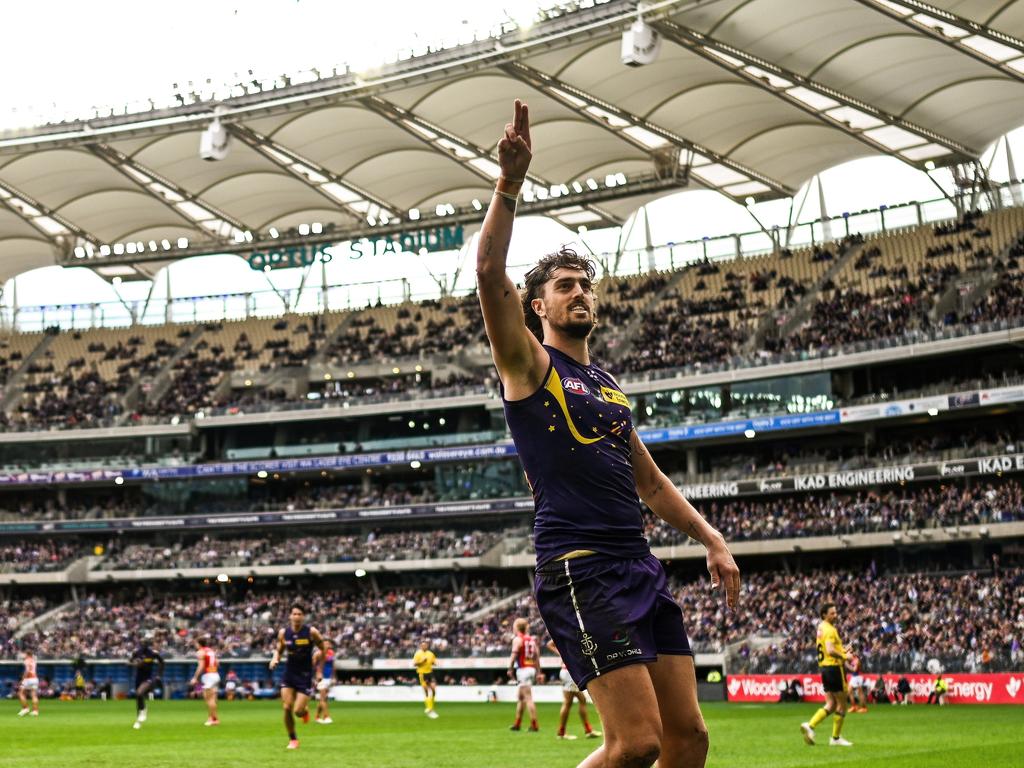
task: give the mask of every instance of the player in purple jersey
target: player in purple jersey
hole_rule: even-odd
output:
[[[587,340],[596,323],[593,262],[566,248],[543,258],[526,276],[522,297],[505,271],[518,197],[533,159],[528,107],[516,100],[514,116],[497,145],[500,175],[481,231],[477,257],[478,291],[493,357],[501,382],[506,418],[535,499],[536,595],[539,611],[576,685],[590,692],[605,725],[605,744],[580,764],[582,768],[647,767],[657,760],[661,768],[704,765],[709,738],[697,701],[693,659],[679,609],[667,587],[665,571],[651,553],[643,532],[641,498],[656,515],[704,544],[713,587],[723,586],[729,607],[737,605],[740,575],[722,535],[710,526],[658,468],[633,428],[629,401],[613,377],[591,362]]]

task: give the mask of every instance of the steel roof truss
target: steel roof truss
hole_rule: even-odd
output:
[[[652,156],[655,161],[659,161],[658,153],[668,147],[674,147],[686,153],[685,157],[690,166],[690,174],[703,185],[734,199],[740,200],[752,195],[736,193],[702,175],[701,167],[716,164],[728,169],[737,175],[728,187],[745,182],[762,185],[764,190],[786,198],[795,194],[794,190],[779,182],[692,142],[662,127],[609,103],[578,88],[520,62],[515,62],[501,67],[505,72],[535,88],[593,124],[611,132],[627,143]]]
[[[98,253],[100,248],[100,239],[82,229],[48,207],[5,182],[0,180],[0,202],[13,213],[35,229],[63,255],[68,256],[73,252],[80,257],[93,253]]]
[[[398,217],[398,207],[374,196],[368,192],[357,187],[310,159],[305,157],[240,123],[227,123],[227,129],[239,139],[330,202],[332,208],[339,208],[356,220],[374,225],[379,221],[385,224]]]
[[[985,64],[1018,81],[1024,82],[1024,41],[976,22],[916,0],[856,0],[863,5],[890,17],[926,36],[941,42]]]
[[[501,172],[496,157],[487,150],[449,132],[445,129],[421,118],[410,111],[379,97],[373,96],[362,100],[362,104],[404,130],[415,138],[485,181],[489,186],[495,184]],[[522,189],[523,199],[527,202],[572,194],[566,184],[555,184],[533,173],[529,173]],[[567,200],[566,205],[579,205],[590,214],[590,221],[612,226],[622,226],[622,219],[582,200],[573,201]],[[579,222],[561,222],[570,225]]]
[[[127,177],[156,200],[187,220],[198,228],[208,232],[221,241],[240,243],[252,240],[252,233],[248,226],[180,187],[175,183],[138,163],[123,153],[106,144],[97,144],[89,147],[91,152]]]
[[[671,21],[666,20],[654,23],[666,38],[728,71],[749,83],[793,105],[824,123],[870,146],[877,151],[916,166],[924,166],[927,162],[940,159],[952,163],[976,157],[978,152],[954,140],[890,114],[832,88]]]

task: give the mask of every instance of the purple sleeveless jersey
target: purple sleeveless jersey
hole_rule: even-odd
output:
[[[651,552],[643,533],[642,513],[631,465],[629,439],[633,428],[629,403],[613,378],[595,365],[583,365],[556,349],[545,345],[552,361],[541,387],[524,400],[504,401],[505,416],[535,499],[535,543],[538,566],[573,550],[588,550],[623,558],[643,558]]]

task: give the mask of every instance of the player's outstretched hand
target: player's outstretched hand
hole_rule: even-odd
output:
[[[740,585],[740,577],[739,570],[730,551],[724,541],[720,542],[708,548],[707,565],[712,581],[712,588],[717,590],[721,585],[724,589],[728,607],[735,608],[738,604]]]
[[[519,181],[525,179],[532,157],[532,143],[530,131],[528,106],[517,98],[514,103],[514,110],[513,121],[505,125],[504,134],[498,143],[498,158],[502,176],[512,181]]]

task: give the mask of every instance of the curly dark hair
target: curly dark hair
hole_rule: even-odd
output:
[[[594,262],[588,257],[579,254],[569,246],[562,246],[558,251],[544,256],[525,276],[522,297],[523,311],[527,328],[543,343],[544,338],[543,327],[540,318],[532,307],[532,301],[541,297],[544,284],[550,280],[555,269],[566,268],[584,271],[591,282],[595,279],[596,271]]]

